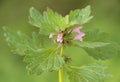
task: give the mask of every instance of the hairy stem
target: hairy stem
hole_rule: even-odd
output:
[[[59,71],[59,82],[64,82],[64,72],[63,68],[60,68]],[[63,56],[63,47],[62,45],[60,55]]]

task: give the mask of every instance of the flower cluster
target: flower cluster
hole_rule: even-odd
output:
[[[76,26],[76,27],[72,29],[71,34],[75,32],[78,34],[72,39],[74,40],[78,40],[82,42],[83,40],[83,38],[85,35],[86,34],[80,31],[82,28],[82,26]],[[63,40],[64,37],[62,36],[64,35],[62,31],[60,31],[57,35],[57,36],[54,41],[55,42],[60,43],[58,44],[63,44],[64,41]],[[52,33],[49,35],[49,38],[53,38],[55,35],[56,34]]]
[[[75,36],[74,40],[80,40],[82,43],[83,39],[83,38],[85,35],[86,34],[80,31],[82,28],[82,26],[78,26],[74,28],[72,32],[76,32],[79,33]]]
[[[57,43],[63,44],[63,33],[61,32],[59,32],[56,39],[55,38],[54,42],[59,42]],[[49,38],[53,38],[55,34],[53,33],[52,32],[49,36]]]

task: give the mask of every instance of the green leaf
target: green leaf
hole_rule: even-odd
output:
[[[46,14],[47,15],[43,17],[46,17],[47,16],[52,25],[53,24],[56,28],[60,28],[57,30],[62,29],[60,30],[65,30],[66,25],[67,27],[68,20],[66,19],[68,19],[66,15],[66,17],[62,17],[61,15],[57,13],[52,11],[52,10],[48,8]],[[54,28],[54,27],[53,26],[53,28]]]
[[[20,55],[29,55],[29,53],[33,52],[31,51],[36,51],[40,49],[41,48],[50,47],[55,44],[52,43],[54,43],[50,38],[49,40],[48,36],[38,34],[38,33],[33,32],[32,37],[30,37],[20,32],[15,33],[11,32],[8,28],[4,27],[5,34],[4,32],[4,34],[6,38],[6,42],[7,41],[9,46],[11,47],[13,52]]]
[[[37,10],[33,7],[31,7],[29,13],[30,13],[29,18],[29,23],[37,27],[40,27],[41,26],[41,22],[40,24],[41,20],[43,20],[42,14]]]
[[[6,37],[6,41],[7,41],[9,46],[14,50],[12,51],[16,51],[14,52],[21,55],[25,55],[26,52],[28,48],[27,46],[29,43],[27,42],[31,39],[29,37],[25,35],[20,32],[17,32],[17,34],[15,34],[8,29],[9,28],[4,27],[4,32],[5,30],[4,36]]]
[[[29,72],[30,73],[35,74],[33,73],[38,74],[40,74],[45,71],[52,71],[60,69],[64,64],[64,59],[58,54],[61,52],[58,52],[59,48],[60,47],[56,48],[56,46],[52,40],[47,36],[38,34],[39,33],[34,32],[32,33],[32,37],[28,37],[28,36],[20,32],[19,32],[16,34],[12,32],[7,28],[4,27],[5,35],[7,41],[9,45],[15,53],[20,54],[18,55],[23,55],[25,56],[24,61],[28,63],[27,69]]]
[[[36,46],[36,49],[39,49],[39,48],[48,48],[48,47],[54,46],[55,44],[53,40],[49,38],[49,36],[42,34],[34,32],[32,33],[31,42],[30,43],[31,45],[34,44]],[[32,44],[31,43],[32,43]]]
[[[111,43],[99,42],[82,42],[78,41],[75,43],[81,47],[88,48],[94,48],[106,46],[110,44]]]
[[[85,33],[84,41],[85,41],[89,42],[87,41],[91,42],[89,41],[94,42],[104,42],[109,41],[110,37],[108,33],[102,32],[98,29],[94,29],[92,30],[84,31]]]
[[[41,32],[39,33],[50,34],[50,31],[52,33],[56,32],[56,30],[52,28],[49,24],[49,20],[48,20],[44,18],[42,13],[41,13],[33,7],[31,7],[30,10],[29,23],[37,27],[39,27]],[[46,18],[47,18],[47,17],[46,16]]]
[[[92,56],[93,58],[95,58],[95,59],[101,59],[102,60],[108,59],[116,56],[116,55],[118,55],[120,47],[118,46],[118,44],[111,43],[105,46],[102,46],[102,47],[97,47],[97,48],[86,48],[86,47],[83,47],[83,49],[88,53],[88,55]],[[119,48],[118,48],[119,47]]]
[[[93,18],[94,17],[89,15],[91,14],[90,6],[88,6],[80,10],[78,9],[74,11],[71,11],[69,17],[70,25],[75,25],[79,24],[79,25],[87,23],[89,20]]]
[[[89,31],[85,32],[86,36],[85,34],[84,40],[85,41],[81,42],[76,41],[76,45],[82,47],[88,54],[89,55],[96,59],[100,59],[103,60],[111,58],[116,56],[116,54],[117,56],[120,50],[120,45],[117,44],[113,42],[109,41],[109,35],[107,33],[101,32],[97,29],[96,29],[92,31]]]
[[[59,31],[60,30],[64,30],[68,27],[70,27],[76,25],[80,25],[88,22],[93,16],[90,16],[91,11],[90,10],[90,6],[89,6],[85,7],[86,8],[80,10],[78,9],[74,11],[71,11],[69,15],[67,15],[64,17],[63,17],[59,14],[55,12],[54,12],[50,9],[48,7],[47,11],[45,11],[42,13],[39,12],[39,11],[32,7],[31,9],[30,7],[30,10],[29,23],[35,26],[40,28],[41,33],[46,34],[55,33]]]
[[[104,79],[110,77],[110,75],[106,73],[105,72],[106,67],[102,65],[98,64],[94,63],[96,64],[83,65],[85,66],[77,67],[69,66],[68,71],[69,78],[70,82],[104,82]]]
[[[63,17],[57,13],[52,11],[52,10],[48,8],[47,11],[44,11],[43,14],[42,14],[34,8],[33,7],[31,8],[30,9],[29,23],[35,26],[40,28],[41,33],[48,34],[57,32],[61,29],[62,30],[64,30],[67,24],[67,17]]]
[[[43,49],[39,51],[34,53],[34,55],[32,55],[26,56],[24,60],[29,63],[27,67],[27,70],[29,74],[37,74],[38,75],[42,73],[42,72],[51,71],[58,71],[62,66],[63,68],[64,63],[65,63],[63,58],[56,52],[56,48],[50,48],[48,49]]]

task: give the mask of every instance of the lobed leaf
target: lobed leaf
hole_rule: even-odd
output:
[[[106,67],[102,65],[96,63],[94,64],[85,65],[80,67],[75,67],[69,66],[68,74],[69,76],[70,82],[104,82],[104,79],[110,77],[110,75],[106,73],[105,72]]]
[[[76,44],[81,47],[88,48],[94,48],[103,47],[109,45],[111,43],[99,42],[82,42],[76,41]]]
[[[6,41],[7,41],[9,46],[11,47],[14,52],[15,53],[16,53],[20,55],[25,55],[27,53],[28,47],[28,46],[30,39],[29,37],[25,35],[20,32],[17,32],[17,34],[15,34],[8,29],[9,28],[4,27],[4,32],[5,30],[4,36],[6,37]]]
[[[69,15],[70,26],[71,25],[81,25],[86,23],[91,19],[94,17],[89,15],[91,14],[90,6],[88,6],[80,10],[78,9],[74,11],[71,11]]]
[[[67,24],[67,18],[66,17],[62,17],[61,15],[57,13],[52,11],[52,10],[48,8],[47,11],[44,11],[43,14],[42,14],[33,7],[31,8],[30,9],[29,23],[35,26],[40,28],[41,33],[48,34],[57,32],[61,29],[62,30],[64,30]]]
[[[69,27],[76,25],[80,25],[88,22],[93,16],[90,16],[91,12],[90,10],[90,6],[89,6],[85,7],[86,8],[80,10],[78,9],[74,11],[71,11],[69,15],[67,15],[64,17],[63,17],[59,14],[55,12],[54,13],[51,9],[47,8],[47,11],[45,11],[42,13],[41,13],[33,7],[31,8],[30,9],[29,23],[35,26],[40,28],[41,33],[48,34],[58,32],[60,30],[64,30]]]
[[[119,49],[118,46],[119,48],[118,44],[110,43],[110,44],[102,47],[98,47],[94,49],[95,48],[84,48],[86,47],[83,48],[88,54],[89,55],[96,59],[100,59],[103,60],[111,58],[116,56],[117,55],[118,55],[120,47]]]
[[[29,74],[35,74],[39,75],[43,72],[50,71],[58,71],[62,66],[63,68],[64,63],[65,63],[63,58],[57,53],[55,49],[57,48],[50,48],[48,49],[44,49],[36,53],[35,51],[34,55],[28,56],[25,57],[24,62],[25,60],[28,64],[29,63],[27,67],[27,70]]]
[[[108,42],[110,38],[109,34],[104,32],[102,32],[98,29],[95,29],[91,30],[85,31],[85,35],[86,34],[84,38],[84,42],[85,41],[89,42],[87,41],[91,42],[89,41],[94,42],[106,42],[107,41]]]
[[[12,47],[13,51],[18,54],[21,55],[25,55],[24,61],[28,63],[27,68],[30,74],[40,74],[45,71],[54,71],[60,69],[64,64],[64,60],[59,54],[58,49],[60,48],[56,48],[56,46],[52,40],[50,39],[49,38],[49,37],[45,35],[41,35],[35,32],[33,32],[32,37],[28,37],[28,36],[20,32],[19,31],[16,35],[15,33],[11,31],[7,28],[4,27],[5,35],[5,36],[10,47]]]
[[[11,47],[13,52],[18,54],[21,55],[29,55],[31,52],[40,50],[42,48],[47,48],[53,46],[54,46],[54,44],[52,40],[48,38],[50,37],[49,36],[38,34],[40,33],[33,32],[31,37],[28,36],[20,32],[14,33],[10,31],[7,27],[4,27],[5,34],[4,32],[4,34],[6,38],[6,42],[7,41],[9,46]]]
[[[96,59],[100,59],[103,60],[111,58],[117,55],[120,50],[120,46],[117,44],[113,42],[109,41],[109,37],[107,33],[101,32],[98,30],[95,30],[86,32],[85,31],[86,35],[84,38],[84,41],[82,42],[77,42],[76,40],[76,44],[84,49],[88,54],[89,55]]]
[[[12,47],[13,51],[18,54],[20,55],[24,55],[25,56],[24,61],[28,63],[27,70],[28,68],[29,73],[36,74],[40,74],[45,71],[54,71],[60,69],[64,64],[64,59],[60,56],[58,51],[59,47],[57,49],[56,46],[52,40],[47,36],[38,34],[39,33],[33,32],[32,37],[28,37],[28,36],[20,32],[19,32],[16,34],[15,34],[9,30],[10,29],[4,27],[5,35],[7,41],[10,47]]]

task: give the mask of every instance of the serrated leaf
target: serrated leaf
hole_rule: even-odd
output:
[[[79,67],[74,67],[70,66],[68,72],[70,82],[104,82],[104,79],[110,77],[110,75],[106,73],[105,74],[105,69],[106,67],[102,65],[98,64],[94,63],[96,64],[92,64]]]
[[[89,55],[96,59],[100,59],[103,60],[111,58],[116,56],[117,54],[118,56],[119,50],[118,45],[113,43],[109,43],[111,44],[101,47],[98,47],[94,49],[95,48],[84,48],[86,47],[83,48],[88,54]]]
[[[27,50],[28,49],[27,46],[29,43],[27,42],[31,39],[29,37],[25,35],[20,32],[17,32],[17,34],[15,34],[9,30],[9,29],[4,27],[4,32],[5,30],[4,36],[6,37],[6,41],[7,41],[9,46],[14,50],[12,51],[16,51],[14,52],[21,55],[25,55],[25,53]]]
[[[69,16],[70,24],[71,25],[77,25],[78,24],[79,25],[87,23],[89,20],[93,18],[94,17],[89,15],[91,14],[90,6],[88,6],[80,10],[79,9],[74,11],[71,11]]]
[[[33,52],[31,51],[36,51],[40,49],[40,48],[49,47],[53,44],[53,41],[52,40],[48,38],[49,37],[45,35],[41,35],[37,33],[33,32],[32,37],[30,37],[20,32],[14,33],[10,31],[7,27],[4,27],[5,34],[4,32],[4,34],[6,38],[6,42],[7,41],[9,46],[11,47],[13,52],[20,55],[29,55],[29,53]],[[49,40],[49,44],[48,42]]]
[[[29,19],[29,23],[37,27],[40,27],[41,26],[40,22],[42,21],[40,20],[43,20],[42,14],[33,7],[31,7],[29,12],[30,14]]]
[[[119,45],[113,42],[109,41],[109,35],[107,33],[101,32],[97,29],[96,29],[92,31],[89,31],[85,32],[86,36],[85,34],[84,41],[82,42],[76,42],[76,44],[84,49],[88,54],[89,55],[96,59],[100,59],[103,60],[111,58],[117,55],[119,51]]]
[[[96,48],[106,46],[110,44],[111,43],[99,42],[82,42],[76,41],[76,44],[80,46],[80,47],[89,48]]]
[[[54,71],[60,69],[64,64],[64,60],[59,54],[58,49],[54,43],[50,38],[49,40],[49,37],[45,35],[41,35],[35,32],[32,33],[32,37],[28,37],[28,36],[20,32],[19,32],[16,34],[15,34],[8,29],[9,28],[4,28],[5,34],[5,36],[9,45],[13,50],[16,53],[20,55],[25,55],[24,61],[28,63],[29,65],[28,64],[27,68],[30,74],[31,73],[40,74],[45,71]]]
[[[51,24],[55,25],[54,29],[55,27],[60,29],[63,30],[64,30],[67,24],[67,17],[63,17],[59,14],[55,12],[54,12],[50,9],[48,8],[46,13],[49,20],[50,20]]]
[[[57,32],[61,29],[62,30],[64,30],[66,25],[67,25],[67,21],[66,17],[63,17],[57,13],[52,11],[52,10],[48,8],[47,11],[44,11],[43,14],[42,14],[34,8],[32,8],[34,7],[30,8],[30,13],[29,20],[30,24],[31,24],[40,28],[41,33],[48,34]]]
[[[54,12],[50,9],[48,7],[47,11],[45,11],[42,13],[39,12],[39,11],[32,7],[31,9],[30,7],[30,10],[29,23],[35,26],[40,28],[41,33],[48,34],[58,32],[60,30],[64,30],[68,27],[70,27],[76,25],[80,25],[88,22],[92,17],[93,16],[90,16],[91,11],[90,10],[90,6],[89,6],[85,7],[86,8],[80,10],[78,9],[74,11],[71,11],[69,15],[67,15],[64,17],[63,17],[59,14],[55,12]]]
[[[42,73],[42,72],[51,71],[58,71],[62,66],[63,68],[64,63],[65,63],[63,58],[54,50],[57,48],[52,48],[48,49],[43,49],[40,51],[36,53],[35,51],[34,55],[28,56],[26,56],[24,60],[30,64],[27,66],[28,73],[31,74],[37,74],[38,75]]]
[[[42,13],[41,13],[33,7],[31,8],[30,9],[30,14],[29,19],[29,23],[35,26],[40,28],[41,33],[50,34],[50,32],[56,32],[56,30],[52,28],[49,24],[49,21],[46,16],[46,19],[44,18]]]
[[[85,31],[85,35],[86,34],[84,38],[84,41],[99,42],[104,42],[109,41],[110,37],[108,33],[102,32],[98,29],[95,29],[91,30]]]

